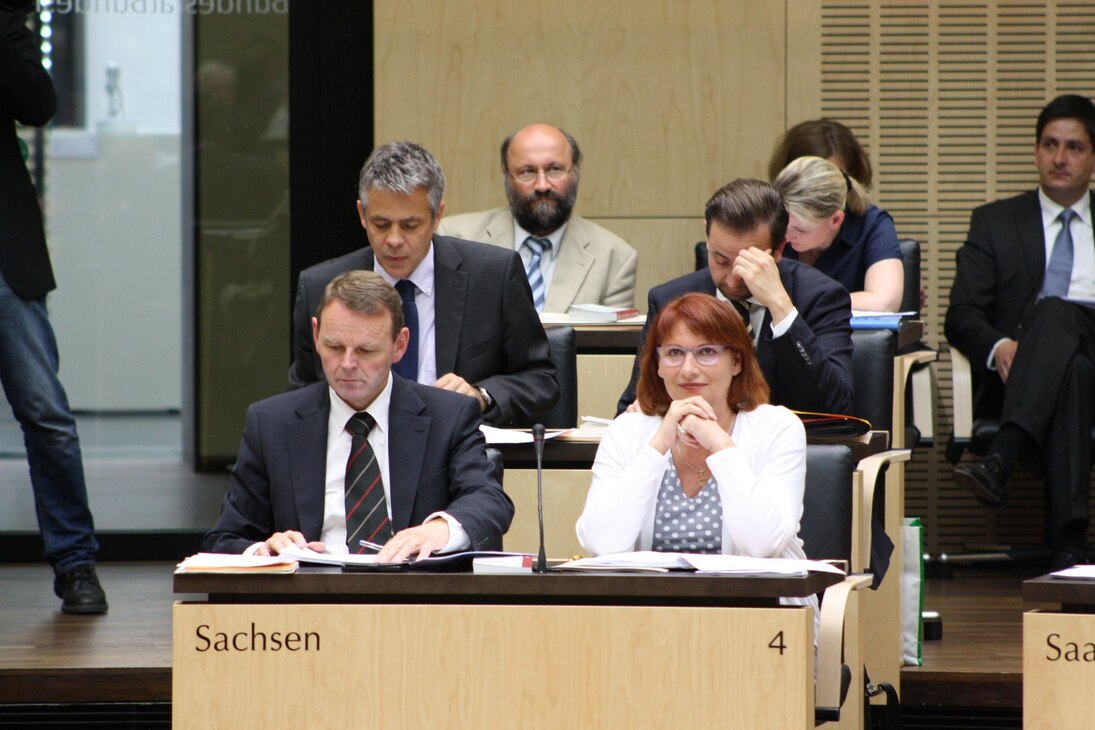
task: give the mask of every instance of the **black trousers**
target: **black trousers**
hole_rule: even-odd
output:
[[[1092,457],[1091,431],[1095,421],[1095,309],[1050,296],[1035,303],[1026,314],[1019,335],[1019,345],[1006,387],[1001,423],[1014,423],[1031,436],[1041,451],[1046,475],[1047,501],[1047,526],[1051,540],[1068,524],[1073,529],[1087,525]]]

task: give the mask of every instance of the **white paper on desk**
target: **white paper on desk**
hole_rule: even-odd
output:
[[[1088,565],[1076,565],[1072,567],[1051,573],[1051,577],[1070,579],[1086,579],[1090,580],[1095,579],[1095,565],[1086,564]]]
[[[598,570],[644,570],[660,572],[664,571],[686,569],[690,568],[685,555],[680,553],[649,551],[636,551],[619,553],[607,554],[595,557],[581,558],[561,564],[559,569]]]
[[[684,554],[684,559],[700,573],[711,574],[770,574],[794,576],[805,576],[809,571],[833,573],[839,575],[845,575],[844,571],[828,563],[816,561],[775,558],[759,558],[744,556],[716,554],[690,554]]]
[[[542,325],[563,325],[601,327],[609,327],[625,325],[629,326],[642,325],[646,323],[646,314],[641,314],[622,319],[608,321],[564,313],[557,313],[543,312],[539,314]]]
[[[337,554],[319,553],[307,548],[300,548],[295,545],[291,545],[280,552],[279,557],[289,557],[298,561],[316,564],[336,566],[351,565],[368,565],[376,563],[376,554]]]
[[[503,429],[481,424],[480,429],[484,436],[488,445],[503,444],[510,444],[533,443],[533,438],[530,431],[517,429]],[[551,440],[570,429],[562,429],[560,430],[550,430],[545,433],[545,440]]]
[[[915,311],[891,312],[860,310],[852,310],[852,318],[879,318],[902,317],[911,317],[919,314]]]

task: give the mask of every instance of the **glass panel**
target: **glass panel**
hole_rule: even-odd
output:
[[[85,458],[182,458],[181,413],[194,405],[184,402],[184,303],[196,300],[198,454],[226,464],[235,457],[247,404],[284,389],[288,361],[289,301],[288,261],[287,82],[288,9],[285,0],[39,0],[35,18],[42,24],[43,50],[58,94],[58,111],[46,133],[39,185],[57,288],[47,300],[60,351],[61,375],[78,422]],[[25,459],[21,434],[8,409],[0,409],[0,457]],[[194,216],[194,292],[184,288],[184,258],[192,251],[183,238],[189,216]],[[184,190],[187,158],[194,151],[194,191]],[[35,130],[21,129],[34,169]],[[182,135],[190,127],[197,137],[193,151]]]

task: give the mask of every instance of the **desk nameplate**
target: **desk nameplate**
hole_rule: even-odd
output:
[[[1029,611],[1023,615],[1023,726],[1026,730],[1047,730],[1095,728],[1095,695],[1090,691],[1095,685],[1095,615]]]
[[[253,605],[178,603],[173,608],[173,727],[178,729],[215,727],[526,728],[596,727],[665,728],[723,727],[738,730],[813,728],[813,613],[807,608],[718,608],[492,605]]]

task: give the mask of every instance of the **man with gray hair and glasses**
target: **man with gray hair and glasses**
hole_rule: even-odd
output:
[[[401,294],[405,324],[411,330],[407,353],[392,369],[406,379],[467,395],[478,401],[485,423],[508,427],[529,426],[559,399],[559,389],[545,334],[533,304],[532,293],[519,255],[514,251],[436,234],[444,209],[444,175],[434,157],[421,146],[402,140],[377,147],[365,162],[359,180],[358,213],[370,246],[305,269],[300,275],[293,317],[293,360],[288,377],[291,389],[321,380],[324,374],[312,340],[311,321],[326,285],[341,272],[360,269],[376,271]]]

